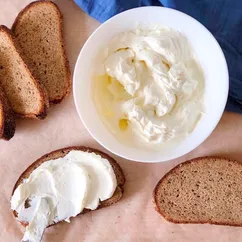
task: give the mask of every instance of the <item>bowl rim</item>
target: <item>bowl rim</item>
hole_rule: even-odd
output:
[[[127,160],[144,163],[154,163],[163,162],[179,158],[186,154],[190,153],[192,151],[202,144],[211,134],[214,130],[218,124],[224,112],[228,97],[229,89],[229,72],[228,67],[224,53],[221,47],[216,39],[213,35],[204,25],[194,18],[187,14],[177,10],[169,8],[158,6],[144,6],[142,7],[138,7],[127,10],[117,14],[112,17],[106,21],[96,28],[88,38],[82,47],[79,53],[75,64],[73,78],[73,95],[76,111],[84,126],[88,132],[99,144],[112,153]],[[144,160],[137,158],[132,158],[111,149],[107,144],[102,142],[96,134],[89,128],[87,124],[84,120],[77,101],[77,95],[76,88],[78,81],[76,77],[77,67],[79,62],[82,57],[83,50],[88,46],[92,38],[95,38],[96,33],[107,26],[109,23],[120,16],[120,15],[127,14],[127,12],[134,12],[144,8],[155,9],[162,9],[162,11],[173,12],[177,14],[182,15],[187,18],[196,23],[207,32],[208,35],[210,35],[210,38],[218,48],[221,55],[221,60],[224,64],[226,75],[227,80],[225,84],[226,93],[221,98],[220,114],[217,115],[217,119],[213,126],[210,126],[210,130],[205,137],[206,138],[201,139],[194,145],[190,148],[184,151],[179,153],[179,155],[175,155],[171,154],[169,159],[162,159],[157,160],[157,159]]]

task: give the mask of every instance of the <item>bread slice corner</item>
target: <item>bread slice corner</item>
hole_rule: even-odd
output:
[[[35,1],[26,6],[17,16],[13,25],[12,30],[22,51],[24,59],[33,74],[45,87],[47,91],[50,103],[51,104],[55,104],[60,103],[63,99],[67,97],[71,89],[71,73],[67,56],[66,51],[63,34],[63,17],[57,5],[51,1]]]
[[[125,177],[123,172],[121,168],[117,162],[112,157],[105,153],[96,149],[88,147],[80,146],[71,146],[73,147],[69,147],[57,150],[49,153],[43,156],[30,165],[21,175],[17,181],[13,189],[12,195],[17,187],[23,182],[23,180],[28,178],[33,171],[43,163],[49,160],[53,159],[57,159],[66,155],[71,151],[74,150],[80,150],[80,151],[92,153],[93,152],[99,155],[103,158],[107,159],[110,163],[113,169],[116,176],[117,182],[117,187],[112,197],[104,201],[100,201],[100,203],[97,209],[100,209],[111,205],[117,202],[121,199],[122,196],[124,191]],[[93,210],[85,209],[80,213],[83,214],[91,211]],[[14,216],[18,218],[17,212],[13,211]],[[22,225],[27,226],[27,224],[22,222],[21,223]]]
[[[21,51],[20,51],[13,35],[11,31],[6,26],[2,25],[0,27],[0,82],[14,112],[17,117],[26,118],[32,118],[43,119],[46,117],[49,104],[47,95],[44,89],[41,85],[33,76],[26,65],[21,56]]]
[[[14,136],[16,125],[14,115],[14,113],[11,108],[8,100],[4,92],[2,87],[0,85],[0,138],[5,140],[9,140]]]
[[[170,171],[159,181],[154,190],[153,194],[153,198],[156,210],[167,220],[174,223],[205,223],[221,225],[238,226],[242,226],[242,163],[237,161],[219,157],[201,157],[184,162],[175,167]]]

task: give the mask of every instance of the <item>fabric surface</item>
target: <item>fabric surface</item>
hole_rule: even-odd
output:
[[[152,201],[152,190],[161,177],[178,163],[195,157],[207,155],[219,155],[242,161],[242,151],[241,147],[242,133],[242,116],[234,113],[225,112],[218,126],[208,139],[194,151],[178,159],[167,162],[154,164],[147,164],[128,161],[116,156],[112,155],[119,163],[123,169],[127,179],[123,199],[115,205],[71,219],[71,224],[64,222],[46,229],[43,242],[242,242],[242,229],[238,227],[194,224],[173,224],[166,221],[155,211]],[[24,228],[15,219],[10,208],[10,199],[15,182],[24,170],[39,157],[51,151],[68,146],[83,145],[107,151],[103,148],[89,135],[77,114],[74,104],[72,94],[66,100],[50,109],[47,118],[43,120],[17,120],[17,129],[14,138],[7,142],[0,139],[0,238],[0,242],[18,242],[22,239]],[[72,73],[76,60],[81,48],[91,33],[95,30],[99,23],[85,14],[72,0],[54,0],[60,8],[64,17],[64,35]],[[0,23],[11,27],[18,12],[33,0],[0,0]]]
[[[74,0],[83,10],[96,19],[101,22],[103,22],[116,14],[131,8],[142,6],[147,6],[151,5],[162,6],[176,9],[188,14],[198,20],[210,30],[218,41],[224,52],[229,69],[230,81],[229,97],[226,110],[242,113],[242,0],[125,0]]]

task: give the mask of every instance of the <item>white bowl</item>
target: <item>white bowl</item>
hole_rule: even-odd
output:
[[[73,88],[74,94],[74,98],[77,111],[83,123],[89,132],[100,144],[113,153],[120,156],[131,160],[145,162],[158,162],[165,161],[179,157],[191,151],[201,144],[211,133],[219,122],[225,107],[228,95],[229,81],[227,64],[223,53],[219,45],[211,33],[201,24],[190,16],[175,10],[161,7],[142,7],[129,10],[121,13],[111,18],[96,29],[86,42],[80,53],[75,67]],[[135,29],[138,22],[140,26],[146,26],[152,24],[157,24],[180,31],[187,37],[199,62],[204,70],[205,82],[205,91],[204,98],[205,114],[199,122],[194,131],[175,146],[161,151],[147,150],[129,147],[119,141],[113,136],[102,122],[97,112],[92,99],[91,89],[93,74],[92,72],[95,67],[94,61],[98,54],[114,36],[121,32]]]

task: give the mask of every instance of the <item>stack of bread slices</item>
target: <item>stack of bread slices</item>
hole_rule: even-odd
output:
[[[19,13],[13,25],[11,30],[4,26],[0,26],[0,138],[7,140],[11,139],[14,135],[15,131],[15,118],[26,118],[43,119],[46,117],[48,108],[52,105],[59,103],[69,94],[71,86],[71,76],[68,62],[65,51],[65,46],[63,41],[62,20],[62,16],[57,6],[53,3],[49,1],[38,1],[30,4]]]

